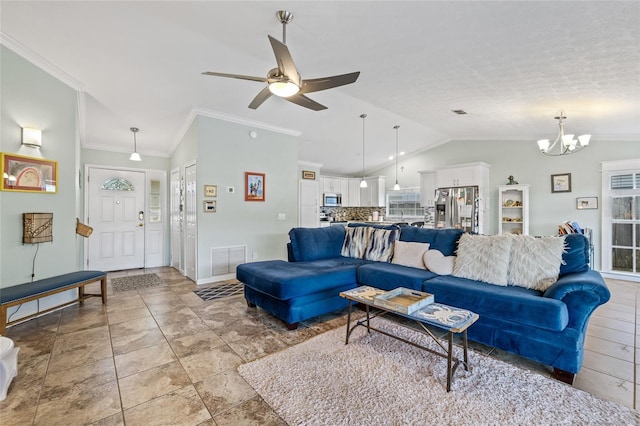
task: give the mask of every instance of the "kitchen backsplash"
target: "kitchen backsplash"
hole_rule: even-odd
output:
[[[386,209],[383,207],[339,207],[337,208],[325,208],[325,212],[328,217],[333,217],[335,221],[367,221],[374,211],[378,212],[380,216],[384,216]]]

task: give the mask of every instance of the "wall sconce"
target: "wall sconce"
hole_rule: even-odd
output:
[[[22,128],[22,145],[24,145],[36,148],[40,148],[42,143],[42,134],[41,130],[32,128]]]

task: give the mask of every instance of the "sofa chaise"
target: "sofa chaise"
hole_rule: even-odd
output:
[[[348,302],[338,294],[363,284],[387,290],[402,287],[433,293],[436,301],[476,312],[481,318],[468,329],[468,339],[519,355],[552,367],[557,379],[570,383],[582,365],[585,334],[589,318],[595,309],[609,300],[610,293],[600,274],[589,268],[589,242],[582,234],[572,234],[561,237],[485,236],[464,234],[461,230],[355,224],[322,228],[294,228],[289,233],[290,241],[288,245],[289,261],[276,260],[247,263],[237,267],[237,279],[245,284],[244,293],[248,306],[258,306],[284,321],[290,329],[295,329],[299,322],[346,307]],[[552,270],[550,276],[535,276],[532,282],[530,275],[545,265]]]

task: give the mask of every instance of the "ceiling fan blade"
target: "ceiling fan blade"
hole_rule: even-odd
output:
[[[320,91],[353,83],[358,79],[360,72],[351,73],[322,78],[303,80],[300,93],[308,93]]]
[[[292,82],[299,86],[301,85],[301,79],[288,48],[285,44],[270,36],[268,36],[271,43],[274,54],[275,55],[279,70]]]
[[[254,109],[256,109],[269,98],[272,94],[270,91],[268,86],[261,91],[256,96],[249,105],[249,108]]]
[[[316,111],[324,110],[328,108],[327,107],[301,94],[297,94],[289,97],[283,98],[291,102],[296,104],[310,109]]]
[[[246,80],[262,82],[268,82],[267,78],[261,77],[257,77],[249,76],[234,74],[223,73],[213,72],[204,72],[201,74],[206,75],[223,77],[232,78]]]

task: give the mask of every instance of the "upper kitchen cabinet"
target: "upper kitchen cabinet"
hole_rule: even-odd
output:
[[[385,206],[385,189],[386,180],[384,176],[378,176],[380,177],[366,178],[367,186],[366,188],[359,188],[360,192],[360,206],[365,207],[378,207]]]
[[[335,177],[331,177],[323,176],[321,177],[322,191],[324,193],[341,193],[341,178]]]
[[[488,185],[489,175],[489,165],[482,162],[477,162],[475,163],[471,163],[448,166],[436,170],[436,187],[439,188],[477,186],[481,186],[486,183]]]
[[[361,179],[357,178],[348,178],[347,181],[348,189],[348,193],[343,195],[342,202],[344,207],[360,207],[360,183]]]

